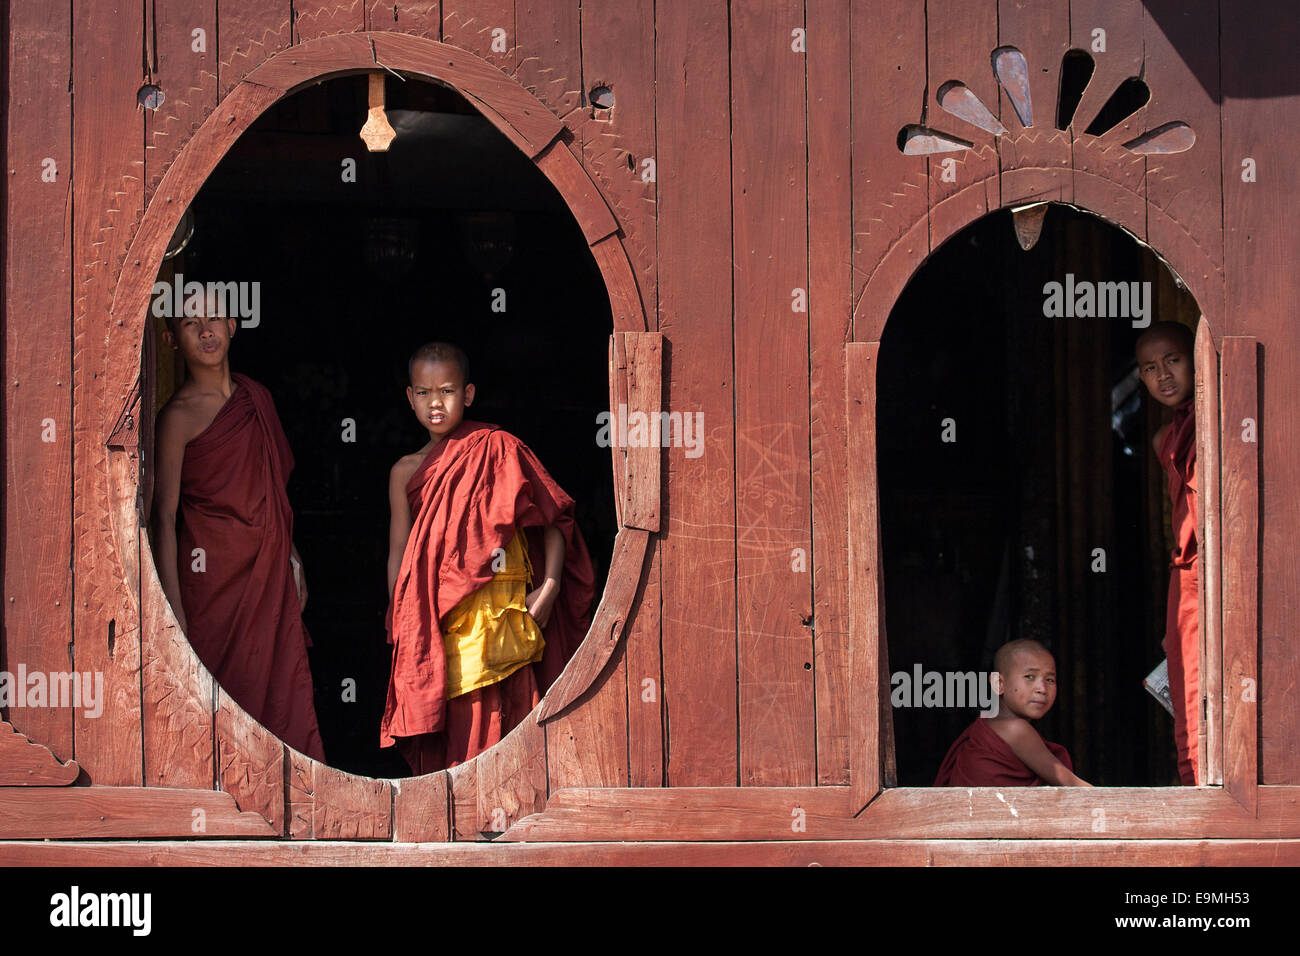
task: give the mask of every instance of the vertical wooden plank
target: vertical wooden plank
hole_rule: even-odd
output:
[[[286,787],[286,748],[276,737],[241,710],[219,687],[215,725],[217,750],[216,754],[219,790],[231,794],[241,810],[260,813],[278,833],[285,833],[287,815],[295,821],[288,829],[290,835],[302,838],[310,837],[310,795],[314,788],[309,782],[305,787],[292,773],[289,778],[299,785]],[[292,804],[286,807],[286,793]],[[305,800],[301,795],[304,790],[309,797]]]
[[[1202,647],[1200,670],[1201,690],[1205,703],[1205,719],[1201,723],[1203,750],[1201,782],[1206,785],[1222,785],[1223,751],[1222,740],[1223,686],[1222,682],[1223,652],[1220,610],[1220,453],[1221,445],[1219,357],[1212,339],[1208,323],[1202,318],[1197,329],[1195,364],[1196,377],[1195,406],[1197,445],[1197,513],[1199,600],[1198,609]]]
[[[1257,726],[1259,669],[1257,664],[1259,580],[1258,573],[1259,491],[1258,396],[1256,341],[1251,337],[1228,336],[1223,339],[1222,375],[1224,428],[1222,482],[1224,553],[1230,557],[1223,570],[1224,744],[1223,780],[1225,789],[1251,813],[1255,814],[1258,776],[1257,753]]]
[[[423,36],[436,40],[441,40],[441,0],[370,0],[367,16],[366,29],[374,31],[393,31]]]
[[[1260,690],[1261,782],[1265,784],[1300,784],[1300,700],[1294,691],[1300,684],[1300,655],[1295,654],[1295,636],[1300,630],[1300,603],[1294,599],[1300,578],[1294,544],[1300,537],[1300,417],[1300,361],[1293,304],[1300,299],[1300,236],[1285,220],[1300,190],[1300,164],[1295,163],[1290,135],[1281,135],[1300,124],[1300,102],[1293,93],[1294,13],[1283,4],[1266,4],[1246,15],[1225,11],[1221,22],[1222,144],[1226,302],[1222,327],[1229,334],[1254,336],[1265,348],[1266,370],[1259,451],[1267,515],[1261,545],[1261,580],[1269,583],[1260,597],[1261,651],[1264,673]]]
[[[292,40],[291,0],[219,0],[218,38],[219,46],[218,84],[221,99],[250,72],[272,55],[290,45]]]
[[[628,787],[628,700],[624,645],[620,644],[592,686],[562,715],[546,723],[544,727],[546,758],[545,764],[547,793],[566,787]]]
[[[517,57],[516,80],[558,116],[564,118],[583,103],[582,54],[580,40],[580,4],[574,0],[517,0],[515,15]]]
[[[808,334],[806,305],[796,309],[807,290],[806,201],[806,156],[804,54],[792,51],[792,29],[804,27],[802,3],[788,2],[732,9],[732,117],[735,351],[737,369],[736,418],[737,602],[741,786],[810,786],[816,781],[811,585],[806,569],[811,545],[811,513],[809,423]],[[749,119],[762,114],[762,124]]]
[[[669,420],[669,430],[666,436],[661,423],[663,352],[661,334],[656,332],[623,333],[627,351],[627,400],[629,420],[629,439],[635,422],[630,418],[635,414],[644,414],[649,424],[649,443],[629,440],[626,462],[627,472],[627,490],[622,525],[656,532],[660,525],[661,497],[661,442],[686,442],[686,429],[694,420],[682,417],[679,427]]]
[[[217,12],[215,0],[203,2],[181,6],[174,4],[152,4],[147,8],[151,15],[151,49],[155,50],[151,81],[164,92],[163,104],[155,111],[146,111],[145,203],[151,199],[159,181],[175,156],[217,105]]]
[[[1005,91],[1000,89],[1000,119],[1010,132],[998,140],[1000,161],[1002,171],[1001,200],[1004,205],[1043,200],[1070,202],[1073,198],[1069,134],[1055,129],[1055,117],[1062,59],[1070,44],[1070,0],[998,0],[998,46],[1014,46],[1026,58],[1032,110],[1031,124],[1028,129],[1022,124]]]
[[[215,786],[214,690],[213,679],[183,635],[161,587],[146,532],[140,529],[142,646],[143,650],[142,701],[143,720],[142,741],[145,786],[207,789]]]
[[[848,663],[847,576],[848,572],[846,427],[843,394],[845,344],[850,337],[852,318],[852,182],[849,99],[844,93],[844,81],[850,71],[849,0],[807,6],[808,159],[808,218],[812,544],[814,660],[818,786],[848,784],[848,712],[850,705]]]
[[[659,327],[674,349],[668,357],[668,409],[703,414],[703,455],[688,459],[681,448],[668,450],[667,523],[661,546],[663,697],[667,726],[667,783],[672,786],[734,786],[737,782],[737,752],[734,516],[726,503],[734,501],[732,289],[723,277],[732,274],[729,190],[721,187],[730,181],[728,75],[728,12],[724,0],[707,0],[691,5],[660,5],[656,12],[656,75],[666,79],[655,100],[658,136],[659,278]]]
[[[4,667],[14,673],[21,664],[33,672],[68,671],[72,635],[72,533],[71,490],[73,449],[70,299],[71,256],[72,101],[68,83],[71,66],[71,15],[68,5],[24,3],[9,9],[6,35],[7,85],[4,252],[5,366],[4,391]],[[70,707],[10,708],[9,721],[30,739],[49,748],[61,761],[73,757],[73,720]]]
[[[318,37],[365,30],[365,0],[293,0],[293,43],[298,44]]]
[[[853,704],[850,710],[850,781],[853,813],[865,806],[880,791],[882,764],[879,742],[881,679],[879,674],[883,619],[879,509],[875,432],[876,422],[876,372],[879,343],[851,343],[847,346],[845,396],[848,438],[848,513],[849,547],[850,684]]]
[[[137,103],[143,35],[142,6],[130,4],[77,5],[73,13],[73,39],[76,44],[72,80],[76,110],[73,121],[74,192],[73,201],[73,441],[74,640],[73,663],[77,670],[103,674],[104,697],[102,717],[84,719],[74,710],[76,756],[95,784],[140,785],[142,781],[140,638],[137,595],[128,595],[129,582],[138,581],[138,536],[115,542],[109,509],[120,503],[113,493],[126,491],[112,482],[106,439],[128,396],[104,385],[109,338],[122,332],[112,313],[114,289],[131,236],[142,211],[144,121]],[[138,342],[131,354],[139,362]]]
[[[663,671],[660,641],[661,597],[659,541],[651,540],[650,552],[634,602],[633,618],[626,637],[625,664],[627,712],[628,787],[658,787],[664,785],[664,751]]]
[[[548,795],[547,788],[546,746],[545,731],[539,726],[536,710],[497,744],[470,761],[478,765],[475,774],[477,786],[477,813],[473,828],[480,833],[501,833],[523,817],[544,809]]]
[[[966,224],[998,207],[1000,185],[997,147],[994,134],[963,121],[940,107],[937,93],[951,80],[963,84],[996,116],[999,88],[989,64],[990,53],[997,45],[997,0],[926,0],[926,57],[928,101],[926,105],[926,125],[973,143],[971,150],[929,156],[930,246],[935,249]],[[975,183],[984,183],[984,189],[964,192],[959,198],[948,200]]]
[[[451,796],[451,838],[456,841],[474,841],[481,840],[478,809],[478,788],[477,771],[479,763],[476,759],[446,770]]]
[[[1144,22],[1145,80],[1152,91],[1141,132],[1175,121],[1187,122],[1197,135],[1193,148],[1180,153],[1154,153],[1146,155],[1146,191],[1148,203],[1165,214],[1148,216],[1147,240],[1161,255],[1178,265],[1182,278],[1195,294],[1203,313],[1217,329],[1223,326],[1223,274],[1219,267],[1223,260],[1222,179],[1219,128],[1218,50],[1209,40],[1218,33],[1219,7],[1215,3],[1148,0]],[[1187,264],[1194,262],[1203,264],[1193,273]]]
[[[393,781],[394,794],[393,805],[393,840],[400,842],[445,842],[451,840],[450,819],[450,789],[447,772],[438,772],[417,777]]]
[[[586,0],[581,5],[581,64],[586,93],[597,86],[609,87],[615,99],[611,109],[595,109],[588,105],[587,120],[581,125],[584,167],[596,179],[620,224],[647,316],[656,317],[656,282],[655,59],[654,0]]]
[[[516,68],[516,45],[515,0],[442,0],[442,41],[475,54],[491,63],[508,75],[514,76]]]
[[[906,263],[890,274],[876,274],[887,252],[902,240],[922,257],[928,252],[928,166],[926,156],[905,156],[896,145],[899,132],[905,125],[917,122],[925,107],[926,94],[925,5],[894,0],[853,0],[851,10],[853,50],[874,52],[852,57],[851,69],[852,136],[854,165],[852,182],[854,245],[852,256],[855,312],[854,339],[862,341],[877,339],[891,307],[912,273],[912,263]],[[862,318],[874,331],[855,326]],[[870,298],[864,299],[868,285],[872,286]]]
[[[625,442],[619,440],[615,431],[619,422],[620,410],[627,407],[626,346],[625,333],[615,332],[610,339],[609,351],[610,361],[610,387],[611,447],[616,515],[619,528],[623,527],[627,493],[627,450]]]

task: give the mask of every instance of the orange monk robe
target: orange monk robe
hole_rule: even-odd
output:
[[[180,591],[191,645],[224,690],[257,721],[294,749],[321,761],[325,760],[313,702],[313,684],[306,651],[310,641],[301,617],[298,593],[291,566],[293,518],[285,487],[295,462],[268,391],[261,384],[234,372],[235,389],[207,429],[186,445],[182,466],[177,529]]]
[[[992,729],[987,718],[979,717],[958,736],[945,757],[933,786],[959,786],[972,787],[995,786],[1040,786],[1046,783],[1018,758],[1009,744]],[[1062,745],[1044,741],[1050,752],[1068,769],[1074,771],[1067,750]]]
[[[381,746],[398,744],[417,774],[465,761],[495,743],[524,718],[559,673],[587,632],[594,589],[594,569],[573,515],[574,504],[521,441],[495,426],[466,420],[433,448],[406,486],[413,522],[389,607],[389,639],[394,644],[391,674],[380,736]],[[554,524],[565,538],[565,558],[560,591],[543,634],[545,645],[542,661],[521,667],[505,679],[449,699],[443,625],[454,608],[493,579],[493,556],[504,551],[518,528],[525,533],[532,567],[545,568],[543,527]]]
[[[1200,652],[1198,572],[1196,448],[1196,436],[1193,406],[1190,400],[1175,410],[1173,420],[1162,439],[1157,455],[1166,473],[1171,504],[1171,519],[1174,541],[1171,559],[1165,640],[1179,774],[1183,785],[1193,786],[1197,784],[1200,722],[1199,658]]]

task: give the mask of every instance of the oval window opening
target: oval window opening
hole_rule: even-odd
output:
[[[453,88],[420,79],[387,77],[384,111],[395,135],[386,152],[370,152],[359,135],[370,107],[367,76],[345,76],[309,86],[264,112],[223,158],[191,204],[188,240],[160,268],[145,341],[143,378],[157,414],[186,379],[186,364],[164,339],[168,306],[181,313],[196,281],[210,303],[213,284],[236,328],[229,347],[230,368],[267,388],[295,460],[287,490],[309,595],[302,617],[313,644],[309,653],[314,710],[329,765],[372,777],[402,777],[412,772],[397,750],[378,746],[392,657],[386,634],[390,468],[430,440],[406,399],[408,357],[427,341],[450,341],[467,351],[476,392],[468,418],[498,425],[524,442],[576,504],[575,518],[595,566],[593,609],[602,592],[617,530],[609,450],[596,446],[597,414],[608,409],[608,337],[613,325],[606,288],[577,222],[545,176]],[[252,715],[274,730],[270,712],[289,691],[269,685],[269,703],[245,700],[224,680],[224,688]],[[145,499],[152,502],[157,477],[153,453],[146,455]],[[222,560],[219,544],[198,562],[210,570]],[[210,670],[219,671],[213,649],[195,647]],[[210,470],[226,466],[219,450],[201,464]],[[181,571],[198,558],[178,554]]]
[[[1056,702],[1033,723],[1043,739],[1065,746],[1078,776],[1097,786],[1177,785],[1173,719],[1143,688],[1143,680],[1163,658],[1172,541],[1166,475],[1153,453],[1152,437],[1172,412],[1148,396],[1136,373],[1135,344],[1146,322],[1175,321],[1194,333],[1200,311],[1193,297],[1150,249],[1095,215],[1052,203],[1033,248],[1020,248],[1009,209],[990,214],[953,236],[915,273],[890,314],[881,339],[877,391],[880,504],[889,660],[899,786],[933,786],[949,748],[991,700],[988,678],[997,648],[1018,637],[1040,641],[1056,659]],[[1048,283],[1059,283],[1064,301],[1058,318]],[[1104,282],[1124,285],[1124,302]]]

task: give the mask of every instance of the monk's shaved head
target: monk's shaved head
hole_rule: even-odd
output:
[[[424,344],[414,352],[408,362],[408,381],[412,378],[414,368],[417,364],[429,362],[443,362],[457,364],[462,374],[462,385],[469,383],[469,361],[465,352],[459,347],[453,344],[442,342],[432,342]]]
[[[1153,324],[1140,335],[1135,344],[1135,352],[1140,351],[1144,345],[1158,337],[1165,337],[1172,338],[1189,357],[1194,354],[1195,346],[1195,335],[1189,327],[1180,323],[1171,321],[1162,321]]]
[[[1025,651],[1040,653],[1052,657],[1051,653],[1038,641],[1026,638],[1011,640],[999,647],[995,654],[994,661],[994,669],[1005,676],[1009,675],[1015,664],[1015,660],[1018,653]]]

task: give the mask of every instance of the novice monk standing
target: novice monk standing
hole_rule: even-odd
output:
[[[433,342],[418,349],[409,362],[408,402],[430,439],[420,450],[398,460],[390,474],[389,641],[394,644],[391,675],[381,730],[381,747],[397,745],[416,775],[456,766],[495,744],[528,715],[586,634],[594,588],[593,567],[573,516],[574,504],[522,442],[496,426],[463,419],[475,396],[464,351],[453,345]],[[533,568],[545,568],[541,580],[535,583]]]
[[[1182,785],[1195,786],[1198,778],[1199,737],[1200,729],[1198,579],[1196,432],[1193,404],[1194,378],[1194,337],[1190,329],[1176,322],[1156,322],[1137,339],[1136,355],[1140,377],[1152,398],[1174,411],[1173,420],[1156,431],[1152,443],[1157,458],[1166,472],[1174,543],[1171,559],[1164,648],[1166,652],[1179,774]]]
[[[1061,745],[1044,741],[1030,722],[1044,716],[1054,703],[1056,692],[1055,658],[1039,643],[1028,638],[1005,643],[995,654],[993,679],[999,698],[996,715],[978,718],[957,738],[945,757],[935,781],[935,786],[1092,786],[1074,774],[1067,750]]]
[[[256,720],[294,749],[323,762],[324,754],[314,709],[312,680],[306,649],[310,642],[300,615],[307,596],[293,534],[293,517],[285,486],[295,462],[269,392],[260,384],[229,369],[228,350],[237,322],[221,315],[210,296],[206,316],[186,315],[169,320],[164,339],[185,360],[188,377],[158,414],[156,430],[156,489],[153,513],[154,545],[162,587],[191,646],[227,693]]]

